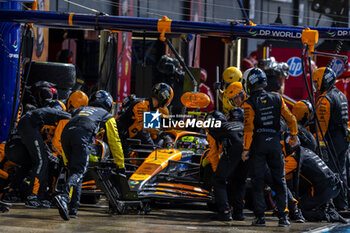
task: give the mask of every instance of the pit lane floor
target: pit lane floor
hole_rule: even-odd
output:
[[[78,218],[67,221],[62,220],[58,214],[58,209],[28,209],[22,203],[14,204],[9,212],[0,214],[0,232],[9,232],[13,233],[20,232],[31,232],[102,232],[106,233],[111,232],[150,232],[154,233],[185,232],[283,232],[303,232],[317,229],[316,232],[324,232],[337,225],[324,222],[320,223],[294,223],[289,227],[277,227],[277,218],[267,214],[267,227],[254,227],[250,225],[253,218],[252,212],[248,211],[245,213],[246,221],[240,221],[222,222],[211,220],[213,213],[207,210],[205,205],[201,204],[197,205],[158,205],[152,208],[151,213],[138,215],[134,214],[126,215],[111,215],[106,213],[108,208],[105,201],[103,201],[96,205],[81,205]]]

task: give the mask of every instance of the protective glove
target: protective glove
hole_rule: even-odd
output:
[[[290,140],[290,143],[292,147],[295,147],[299,145],[300,143],[300,141],[297,135],[293,135]]]

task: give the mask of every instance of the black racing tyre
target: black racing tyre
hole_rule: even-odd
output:
[[[47,81],[56,84],[58,88],[65,89],[69,89],[73,88],[76,82],[76,69],[74,65],[69,63],[41,62],[34,61],[31,63],[31,67],[28,79],[28,85],[32,85],[34,83],[38,81]]]

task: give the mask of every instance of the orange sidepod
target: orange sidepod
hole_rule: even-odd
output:
[[[130,178],[129,180],[142,181],[148,180],[150,178],[156,174],[167,166],[169,161],[172,160],[178,161],[181,159],[182,155],[181,151],[174,149],[161,149],[153,151],[148,157],[147,157],[143,163],[135,172]]]

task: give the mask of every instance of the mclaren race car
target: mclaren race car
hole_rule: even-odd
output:
[[[204,175],[200,163],[204,153],[208,148],[208,143],[206,139],[206,135],[194,132],[171,130],[160,133],[156,146],[142,145],[139,141],[134,140],[131,146],[134,154],[131,158],[125,158],[125,162],[127,170],[125,174],[118,174],[113,162],[113,159],[106,154],[104,149],[99,152],[103,154],[98,162],[90,162],[89,170],[94,178],[97,188],[103,191],[109,202],[111,211],[121,214],[128,212],[129,206],[140,211],[149,211],[149,202],[156,201],[193,202],[207,202],[210,206],[214,201],[212,192],[203,187],[211,187],[211,185],[206,184],[203,179]],[[100,142],[98,147],[103,148]]]
[[[139,200],[147,199],[160,200],[185,201],[197,201],[210,202],[214,200],[209,190],[203,188],[205,185],[201,178],[200,162],[203,154],[208,148],[208,143],[206,139],[206,135],[194,132],[170,130],[162,133],[159,137],[159,141],[162,146],[150,152],[143,162],[131,176],[128,181],[130,190],[137,192]],[[150,151],[145,148],[143,150],[141,145],[134,147],[134,151],[146,153]]]

